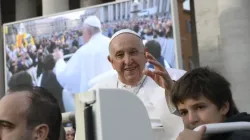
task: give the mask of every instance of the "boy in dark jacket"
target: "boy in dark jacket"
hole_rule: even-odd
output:
[[[242,130],[219,134],[209,135],[203,138],[206,127],[204,127],[199,131],[196,132],[192,130],[200,125],[213,123],[232,122],[242,122],[240,121],[250,122],[250,116],[246,113],[239,113],[239,112],[233,100],[229,82],[222,76],[214,71],[213,71],[208,68],[197,68],[187,73],[175,83],[174,83],[171,94],[170,94],[172,102],[176,107],[181,118],[182,117],[185,128],[184,132],[181,132],[177,140],[237,140],[250,140],[250,131],[246,131]]]

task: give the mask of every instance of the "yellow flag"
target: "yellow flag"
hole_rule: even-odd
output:
[[[7,33],[8,35],[8,27],[6,25],[4,29],[6,35]]]

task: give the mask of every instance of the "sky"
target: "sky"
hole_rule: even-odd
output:
[[[85,11],[83,10],[79,10],[81,11],[71,12],[70,12],[66,14],[58,14],[60,15],[50,17],[50,18],[55,19],[56,18],[63,17],[71,20],[80,19],[80,16],[84,14]]]
[[[190,10],[190,0],[186,0],[183,4],[185,10]]]

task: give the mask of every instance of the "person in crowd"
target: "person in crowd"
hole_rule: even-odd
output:
[[[41,48],[39,50],[38,48],[37,57],[37,69],[36,76],[39,77],[40,77],[41,74],[43,70],[43,66],[42,61],[45,55],[45,54]]]
[[[69,130],[68,129],[66,136],[66,140],[74,140],[75,138],[75,132],[73,128]]]
[[[140,35],[139,33],[140,29],[139,25],[134,25],[133,27],[133,31],[134,31]]]
[[[29,47],[28,50],[28,54],[32,60],[32,63],[30,67],[35,67],[37,65],[36,58],[37,58],[36,51],[36,47],[34,48]]]
[[[154,39],[153,32],[153,28],[149,25],[147,25],[146,29],[144,31],[145,35],[145,39],[148,40],[153,40]]]
[[[56,49],[54,53],[54,57],[56,61],[56,64],[54,69],[57,79],[63,88],[64,101],[67,105],[65,107],[66,111],[74,111],[74,105],[73,94],[87,91],[89,87],[88,84],[89,80],[98,75],[107,71],[111,70],[112,68],[107,59],[108,53],[108,47],[110,39],[102,34],[100,28],[101,30],[101,23],[99,19],[95,16],[90,16],[85,19],[83,26],[83,36],[85,44],[76,51],[67,63],[64,61],[62,52]]]
[[[63,125],[61,125],[60,134],[59,140],[67,140],[66,138],[66,134],[67,135]]]
[[[164,89],[158,86],[150,77],[145,75],[142,73],[145,67],[146,61],[147,61],[145,56],[146,50],[140,37],[137,33],[131,30],[127,29],[123,29],[114,34],[111,40],[109,47],[109,53],[108,59],[113,68],[117,73],[114,75],[107,77],[93,86],[90,90],[101,88],[115,88],[124,89],[129,91],[133,94],[138,96],[141,100],[145,106],[148,112],[149,117],[152,121],[152,126],[160,127],[163,125],[165,133],[161,134],[157,139],[175,139],[183,128],[183,126],[180,118],[176,116],[171,114],[167,107],[166,101],[165,100]],[[158,121],[157,123],[152,120],[157,119]]]
[[[26,71],[21,71],[19,72],[14,74],[10,79],[8,83],[8,89],[9,87],[8,91],[14,88],[15,87],[23,86],[27,87],[31,87],[33,86],[32,79],[31,75]]]
[[[79,48],[79,42],[77,36],[74,36],[73,38],[72,45],[71,46]]]
[[[197,132],[191,131],[195,128],[201,125],[206,124],[212,123],[231,122],[238,122],[245,121],[250,122],[250,115],[246,113],[239,113],[233,99],[232,94],[230,87],[230,83],[222,76],[216,72],[208,68],[197,68],[187,73],[179,80],[175,83],[171,92],[171,96],[172,102],[176,107],[184,123],[186,129],[179,135],[178,139],[183,140],[187,138],[195,140],[201,140],[203,135],[205,131],[205,128]],[[217,134],[208,136],[206,139],[211,140],[246,140],[250,139],[250,131],[234,131],[229,133]]]
[[[74,118],[72,121],[72,129],[71,127],[68,131],[67,129],[66,138],[66,140],[74,140],[76,135],[75,131],[76,133],[76,121]]]
[[[12,76],[12,74],[9,70],[7,65],[5,68],[5,70],[7,82],[8,83]]]
[[[101,34],[101,24],[99,19],[95,16],[90,16],[84,21],[83,28],[83,34],[85,45],[76,51],[67,63],[63,60],[63,55],[61,51],[55,49],[54,55],[56,60],[56,63],[54,71],[59,82],[68,92],[73,93],[85,92],[88,88],[88,81],[95,76],[102,73],[112,69],[109,63],[105,58],[107,57],[108,53],[108,46],[110,39],[106,37]],[[96,65],[98,62],[98,66]]]
[[[48,39],[48,49],[49,53],[53,53],[53,51],[56,47],[56,43],[50,39],[49,41]],[[40,49],[41,49],[41,48],[40,47]]]
[[[26,69],[30,68],[31,65],[32,67],[33,61],[29,55],[28,53],[23,53],[21,56],[20,65],[21,63],[22,67],[24,67]]]
[[[165,37],[165,32],[166,32],[165,28],[161,28],[161,26],[157,31],[158,36],[155,40],[160,43],[161,49],[161,54],[163,57],[169,64],[171,68],[175,68],[175,50],[174,41],[175,40],[171,39]]]
[[[59,83],[56,78],[56,76],[53,71],[53,69],[55,65],[55,61],[52,54],[45,56],[42,62],[43,64],[43,68],[44,70],[41,76],[41,81],[40,86],[46,89],[47,90],[56,98],[59,105],[60,109],[63,114],[64,111],[64,107],[62,97],[62,93],[63,89],[61,85]]]
[[[246,140],[250,139],[250,131],[244,130],[238,130],[224,133],[214,134],[209,135],[205,136],[206,127],[202,127],[199,131],[193,131],[193,129],[197,127],[205,124],[229,122],[241,122],[243,121],[250,122],[250,115],[244,112],[240,113],[235,104],[230,87],[230,83],[225,78],[215,71],[207,67],[197,68],[192,70],[188,72],[178,80],[174,83],[171,79],[168,73],[160,63],[151,55],[147,54],[148,63],[149,62],[155,66],[155,71],[146,70],[145,69],[143,73],[153,78],[156,83],[165,89],[166,95],[166,100],[170,109],[172,113],[178,115],[182,118],[185,128],[178,136],[177,140]]]
[[[38,87],[30,87],[19,85],[21,86],[16,86],[11,88],[7,94],[0,100],[0,116],[1,132],[0,139],[5,140],[15,140],[19,139],[32,140],[58,140],[60,136],[61,124],[62,119],[60,109],[55,98],[46,90],[42,88]]]
[[[79,44],[78,45],[78,49],[79,47],[84,45],[83,35],[82,32],[78,31],[77,30],[78,39],[77,39]],[[72,43],[72,45],[73,45],[73,44]]]
[[[150,54],[152,54],[157,60],[157,61],[161,63],[161,65],[162,65],[166,68],[170,68],[170,67],[166,60],[162,57],[161,52],[161,48],[160,44],[156,41],[154,40],[150,40],[152,41],[148,41],[145,45],[145,46]],[[148,64],[150,65],[147,67],[151,68],[154,68],[152,64]]]

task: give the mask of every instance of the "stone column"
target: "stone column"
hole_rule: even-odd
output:
[[[170,12],[170,0],[167,0],[166,3],[165,12]]]
[[[123,17],[123,13],[124,15],[123,10],[123,2],[121,2],[120,5],[120,10],[119,8],[120,12],[120,18],[122,21]]]
[[[108,6],[104,6],[106,7],[102,7],[104,8],[105,18],[104,20],[105,22],[109,20],[108,10]]]
[[[37,16],[36,5],[36,0],[16,0],[16,20],[21,20],[30,18],[35,17]]]
[[[146,7],[147,9],[150,8],[150,1],[152,0],[147,0],[147,6]]]
[[[61,12],[68,11],[69,9],[69,1],[67,0],[42,0],[42,5],[43,15],[48,15]]]
[[[125,2],[125,19],[129,18],[128,17],[128,9],[129,11],[128,6],[128,2]]]
[[[128,2],[131,4],[129,4],[130,8],[129,6],[130,10],[130,16],[131,20],[134,16],[133,12],[132,14],[131,11],[133,11],[134,10],[133,3],[132,1]]]
[[[100,13],[101,17],[100,18],[101,22],[105,22],[105,14],[104,7],[101,7],[100,9]]]
[[[250,0],[218,0],[218,10],[220,30],[220,38],[221,40],[219,49],[224,68],[223,72],[222,74],[226,76],[229,81],[231,82],[232,86],[233,95],[237,105],[242,111],[246,111],[250,112],[249,104],[250,100],[250,93],[249,95],[250,87],[250,57],[249,52],[250,54],[250,38],[249,40],[250,32],[250,14],[249,16],[250,10],[249,8],[250,4]]]
[[[116,11],[116,20],[119,20],[119,8],[118,4],[115,4],[116,9],[115,7]]]
[[[157,0],[153,0],[153,7],[156,7],[157,5]]]
[[[102,0],[80,0],[80,7],[86,7],[95,5],[103,3],[102,2]]]
[[[163,11],[163,0],[160,0],[159,3],[159,12],[162,13]]]
[[[145,6],[147,6],[145,2],[146,1],[140,1],[141,4],[143,9],[144,9],[148,8]]]
[[[115,19],[115,4],[113,4],[111,5],[112,17],[112,21],[116,20]]]
[[[108,5],[108,15],[109,21],[112,21],[112,16],[113,12],[112,14],[113,10],[112,12],[113,5]]]

